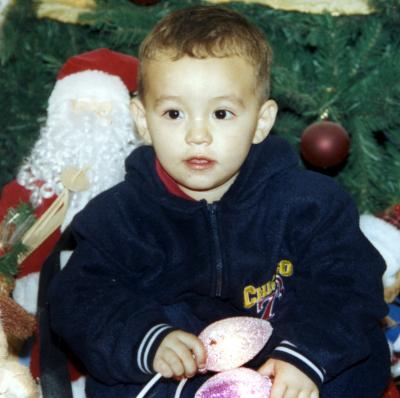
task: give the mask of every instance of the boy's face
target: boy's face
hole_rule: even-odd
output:
[[[262,103],[256,87],[257,79],[253,66],[240,57],[233,57],[200,59],[185,57],[178,60],[164,59],[146,62],[145,81],[145,93],[143,103],[135,99],[132,106],[139,132],[147,142],[152,144],[160,163],[185,193],[197,200],[204,199],[210,202],[220,199],[234,181],[249,151],[251,144],[260,142],[265,139],[273,125],[277,111],[276,103],[271,100]]]

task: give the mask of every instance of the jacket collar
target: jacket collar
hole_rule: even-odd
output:
[[[243,164],[238,176],[230,188],[220,200],[221,205],[234,206],[250,206],[259,199],[258,195],[274,176],[299,167],[299,159],[287,142],[278,136],[270,135],[264,142],[252,146],[248,156]],[[203,206],[205,201],[191,201],[171,194],[159,177],[155,165],[155,154],[152,146],[141,146],[133,151],[126,160],[126,182],[134,185],[145,195],[166,205],[188,210]]]

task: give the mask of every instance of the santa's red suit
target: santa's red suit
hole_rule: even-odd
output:
[[[17,277],[17,284],[19,289],[24,297],[17,300],[29,313],[35,313],[36,305],[39,273],[42,265],[49,254],[55,246],[61,234],[60,229],[57,229],[35,250],[20,264],[20,271]],[[22,203],[30,203],[30,199],[31,191],[21,185],[15,180],[14,180],[4,186],[1,194],[0,203],[0,220],[3,220],[10,208],[16,208]],[[38,345],[34,343],[32,357],[36,359],[31,361],[31,371],[34,378],[39,377],[38,350]],[[52,197],[44,200],[34,211],[35,217],[38,218],[45,212],[54,201],[56,197],[54,194]],[[71,368],[71,376],[74,381],[80,376],[73,365]],[[25,285],[21,288],[20,281]],[[42,183],[38,181],[38,184]]]
[[[42,215],[66,188],[60,179],[60,175],[68,166],[83,170],[90,186],[82,192],[69,192],[69,200],[65,218],[58,228],[20,264],[20,269],[13,294],[14,299],[30,313],[36,314],[39,273],[44,262],[56,244],[61,234],[77,212],[81,210],[92,197],[121,181],[124,176],[124,159],[140,143],[134,133],[134,126],[130,108],[130,92],[136,91],[139,62],[134,57],[105,49],[99,49],[71,57],[62,67],[57,77],[57,81],[49,99],[46,122],[29,156],[21,166],[16,179],[5,185],[2,190],[0,200],[0,222],[11,208],[17,208],[22,202],[29,203],[33,206],[36,219]],[[31,358],[31,372],[34,377],[40,377],[38,344],[34,343]],[[70,363],[70,373],[72,381],[78,379],[82,373]]]
[[[30,203],[30,199],[31,191],[21,185],[15,180],[14,180],[3,187],[0,200],[0,220],[3,220],[10,208],[17,208],[21,202],[24,203]],[[56,230],[50,237],[29,256],[22,262],[18,278],[21,278],[30,274],[35,273],[40,271],[41,265],[55,245],[60,236],[60,230]],[[35,209],[34,213],[36,218],[40,217],[54,201],[56,195],[43,200],[43,202],[37,207]]]

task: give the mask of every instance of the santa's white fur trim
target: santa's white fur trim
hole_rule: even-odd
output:
[[[395,281],[395,275],[400,269],[400,230],[399,230],[391,224],[379,218],[369,214],[363,214],[360,218],[360,227],[363,233],[379,252],[386,262],[386,270],[383,276],[383,282],[384,286],[392,286]]]
[[[395,353],[399,353],[400,351],[400,334],[393,343],[392,346],[392,351],[397,352]]]
[[[67,263],[73,252],[74,251],[68,250],[63,250],[65,251],[61,251],[60,256],[60,268],[63,269]]]
[[[82,376],[78,379],[72,382],[72,388],[73,398],[86,398],[85,389],[85,380],[86,378]]]
[[[87,70],[69,75],[57,81],[49,99],[48,108],[49,113],[60,104],[67,100],[80,100],[84,99],[88,100],[125,102],[129,102],[130,98],[128,89],[119,77],[114,75],[108,74],[104,72],[95,70]]]
[[[28,313],[35,315],[37,312],[37,303],[39,280],[39,272],[35,272],[25,276],[21,278],[17,278],[16,281],[15,287],[12,294],[14,300],[25,309]]]

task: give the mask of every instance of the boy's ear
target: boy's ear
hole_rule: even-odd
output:
[[[151,144],[151,136],[150,136],[145,115],[145,109],[141,101],[137,98],[133,98],[131,101],[131,109],[137,129],[137,131],[146,144]]]
[[[260,143],[267,137],[271,130],[274,124],[278,110],[277,103],[273,100],[269,99],[261,107],[259,113],[258,122],[256,128],[255,135],[254,133],[253,143],[256,144]]]

